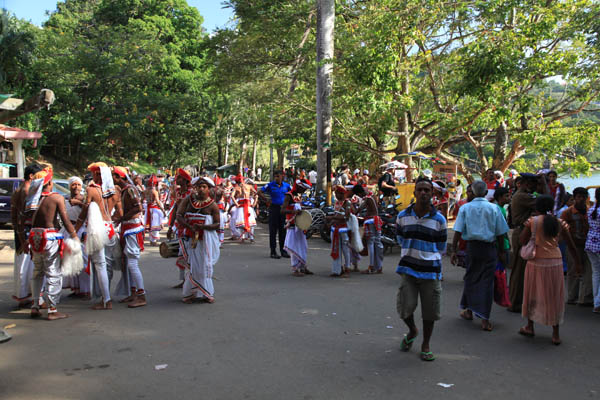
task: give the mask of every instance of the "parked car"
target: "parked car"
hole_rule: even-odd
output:
[[[16,191],[23,181],[23,179],[17,178],[2,178],[0,181],[0,225],[6,224],[11,222],[11,198],[14,192]],[[53,184],[53,192],[59,193],[65,198],[70,195],[70,190],[58,184]]]

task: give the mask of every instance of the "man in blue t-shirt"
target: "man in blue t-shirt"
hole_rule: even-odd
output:
[[[259,197],[265,201],[269,207],[269,229],[271,258],[278,259],[282,257],[289,258],[288,253],[283,249],[286,233],[284,228],[285,220],[285,216],[281,212],[281,206],[283,205],[285,194],[291,191],[291,187],[287,182],[283,182],[284,175],[282,171],[276,170],[274,173],[274,180],[261,188],[258,192]],[[279,235],[279,245],[281,256],[276,253],[276,242],[277,232]],[[270,195],[270,200],[263,194],[266,193]]]

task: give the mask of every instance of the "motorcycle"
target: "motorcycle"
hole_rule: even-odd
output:
[[[260,197],[259,196],[258,204],[257,221],[264,224],[268,224],[269,220],[269,215],[270,213],[268,205],[267,207],[267,202],[265,201]]]
[[[383,225],[382,223],[381,241],[384,247],[384,253],[391,252],[394,247],[398,246],[396,239],[396,220],[397,212],[393,205],[389,205],[379,213],[379,217],[382,219]]]

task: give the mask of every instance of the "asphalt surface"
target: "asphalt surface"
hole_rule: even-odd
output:
[[[0,399],[343,399],[433,398],[438,399],[577,399],[600,398],[600,381],[597,377],[600,365],[600,316],[591,314],[591,309],[568,305],[562,333],[563,345],[556,347],[551,344],[551,327],[536,326],[536,338],[526,338],[516,334],[524,320],[495,305],[492,312],[493,332],[482,331],[478,322],[462,321],[458,316],[463,270],[445,263],[442,320],[436,324],[431,346],[438,359],[430,363],[419,360],[419,340],[408,354],[398,351],[406,328],[394,310],[398,278],[394,272],[399,250],[385,256],[384,275],[353,275],[348,279],[330,279],[329,245],[317,238],[309,239],[309,267],[317,274],[299,278],[290,275],[289,259],[273,260],[269,258],[267,230],[258,228],[256,244],[225,243],[215,270],[216,303],[183,305],[180,290],[170,288],[179,280],[173,259],[161,259],[156,248],[148,248],[141,260],[149,305],[135,310],[116,303],[112,311],[91,311],[87,302],[67,298],[64,290],[60,310],[72,314],[70,319],[56,321],[30,320],[28,310],[15,310],[11,296],[12,280],[12,253],[7,249],[0,251],[0,327],[15,325],[7,330],[14,338],[0,346]],[[445,388],[438,383],[454,385]]]

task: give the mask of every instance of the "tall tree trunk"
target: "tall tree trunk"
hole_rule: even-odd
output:
[[[501,170],[504,174],[503,164],[506,158],[508,147],[508,137],[507,126],[504,120],[496,130],[496,139],[494,148],[494,152],[492,164],[492,168],[495,170]]]
[[[232,138],[231,127],[227,127],[226,142],[225,153],[224,160],[224,164],[222,165],[227,165],[229,156],[229,149],[231,142]]]
[[[332,112],[331,95],[333,87],[334,30],[335,20],[335,0],[317,0],[317,75],[316,79],[317,91],[316,101],[317,117],[317,190],[325,190],[327,182],[327,150],[330,149],[330,142],[332,130]]]
[[[276,148],[277,154],[277,169],[283,171],[284,167],[285,157],[285,149],[281,148],[277,147],[279,148]]]
[[[257,144],[258,140],[255,136],[253,142],[252,166],[252,169],[251,169],[254,176],[255,176],[256,172],[256,164],[257,148]]]
[[[246,145],[246,136],[245,134],[242,138],[240,145],[240,156],[239,163],[238,167],[239,173],[243,175],[243,171],[247,146]]]

